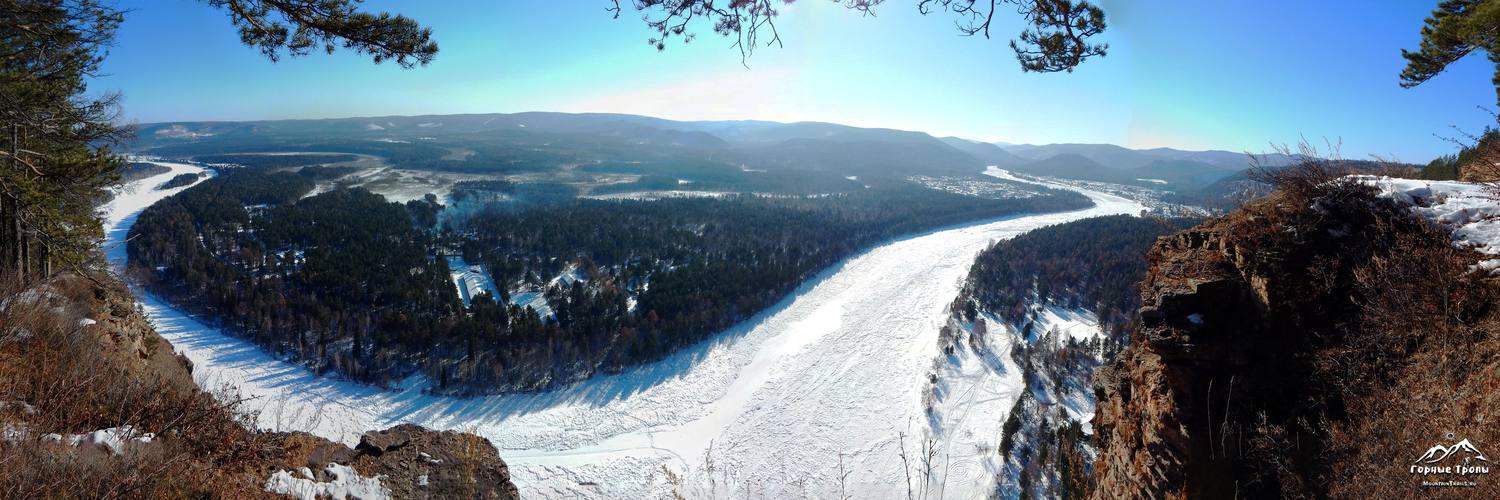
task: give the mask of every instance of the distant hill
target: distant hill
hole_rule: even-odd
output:
[[[1186,189],[1163,198],[1164,200],[1187,205],[1212,206],[1221,208],[1234,206],[1240,202],[1270,194],[1274,186],[1260,181],[1253,175],[1256,169],[1244,169],[1219,178],[1195,191]],[[1387,174],[1389,169],[1408,169],[1414,172],[1421,166],[1410,164],[1389,164],[1366,160],[1338,160],[1326,163],[1332,168],[1345,169],[1353,173],[1368,174]],[[1286,167],[1275,165],[1266,168],[1269,172]]]
[[[1061,178],[1106,181],[1112,182],[1125,177],[1113,172],[1114,169],[1078,154],[1065,153],[1052,156],[1046,159],[1015,166],[1011,170],[1024,173],[1057,177]]]
[[[1019,164],[1028,162],[1028,159],[1017,156],[994,144],[978,142],[956,137],[945,137],[938,140],[950,146],[970,154],[988,165],[1002,166]]]
[[[565,113],[527,112],[517,113],[368,117],[304,120],[282,120],[247,122],[177,122],[142,124],[139,130],[140,147],[150,147],[157,144],[256,137],[305,136],[312,134],[341,137],[404,138],[412,136],[440,136],[498,131],[518,131],[538,133],[591,133],[627,131],[642,127],[683,132],[701,132],[713,135],[715,130],[739,131],[781,125],[773,122],[744,121],[724,122],[684,122],[634,115],[599,113]]]
[[[861,176],[864,185],[913,176],[981,173],[986,165],[1026,161],[993,146],[967,142],[965,151],[922,132],[857,127],[819,122],[780,123],[753,121],[682,122],[635,115],[596,113],[579,114],[530,112],[510,114],[480,114],[236,122],[186,122],[147,124],[140,127],[138,152],[178,157],[257,152],[333,152],[375,155],[403,168],[477,174],[507,174],[548,171],[564,166],[604,162],[713,162],[757,170],[802,170],[834,172],[844,176]]]
[[[675,130],[664,130],[650,127],[640,126],[629,130],[612,132],[616,136],[642,144],[673,145],[698,147],[703,148],[727,148],[731,147],[729,143],[709,133],[700,131],[686,132]]]
[[[1220,150],[1190,151],[1167,148],[1159,148],[1135,150],[1109,144],[1056,144],[1040,145],[1022,144],[1003,147],[1006,151],[1024,158],[1034,160],[1043,160],[1059,154],[1077,154],[1104,165],[1117,168],[1136,168],[1158,159],[1191,161],[1236,170],[1254,167],[1253,159],[1248,154]],[[1289,157],[1275,153],[1267,155],[1260,155],[1266,164],[1275,165],[1287,163]]]
[[[1154,159],[1137,168],[1116,168],[1107,166],[1078,154],[1063,153],[1041,161],[1007,167],[1016,172],[1065,178],[1162,188],[1178,191],[1195,191],[1211,184],[1223,177],[1233,175],[1235,171],[1197,162]]]
[[[814,139],[830,141],[874,141],[942,144],[939,140],[925,133],[878,128],[861,128],[821,122],[801,122],[783,125],[725,128],[718,130],[726,140],[744,146],[776,143],[793,139]]]
[[[1173,191],[1196,191],[1225,175],[1250,166],[1249,156],[1225,151],[1187,151],[1165,148],[1134,150],[1110,144],[1032,144],[985,143],[954,137],[937,138],[923,132],[852,126],[820,122],[781,123],[762,121],[680,121],[628,114],[527,112],[236,122],[178,122],[141,125],[135,152],[175,157],[254,152],[331,152],[375,155],[406,168],[453,172],[506,174],[549,171],[559,167],[602,162],[714,162],[755,170],[811,170],[860,177],[859,182],[866,185],[913,175],[973,174],[990,165],[1041,175],[1162,187],[1161,180]]]
[[[871,176],[884,178],[901,177],[918,174],[954,174],[983,172],[986,165],[972,156],[940,142],[848,141],[797,138],[784,141],[772,146],[748,151],[748,163],[767,169],[800,169],[833,171],[847,175],[860,176],[862,181]]]
[[[1043,146],[1032,146],[1026,145],[1009,147],[1007,151],[1018,156],[1035,160],[1044,160],[1062,154],[1069,154],[1081,156],[1103,165],[1115,168],[1135,168],[1143,166],[1159,158],[1154,156],[1119,146],[1107,144],[1050,144]]]
[[[309,120],[285,120],[246,122],[179,122],[144,124],[138,133],[146,148],[155,143],[257,137],[316,134],[343,136],[402,137],[413,135],[434,137],[457,134],[508,130],[538,133],[594,133],[628,131],[643,127],[672,131],[706,133],[740,146],[761,145],[793,139],[814,139],[848,141],[882,141],[940,143],[936,138],[922,132],[877,128],[864,128],[821,122],[803,122],[788,124],[759,121],[714,121],[686,122],[634,115],[599,113],[569,113],[528,112],[511,114],[481,114],[369,117]]]
[[[1237,153],[1223,150],[1191,151],[1178,150],[1170,148],[1153,148],[1155,149],[1136,150],[1142,153],[1170,159],[1191,161],[1235,169],[1244,169],[1254,166],[1254,160],[1249,154],[1242,152]],[[1287,162],[1289,157],[1276,153],[1265,155],[1256,154],[1269,164],[1282,164]]]

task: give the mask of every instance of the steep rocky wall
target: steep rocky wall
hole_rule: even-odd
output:
[[[168,382],[180,390],[194,392],[199,391],[192,377],[192,363],[184,356],[175,354],[175,349],[167,340],[158,335],[137,306],[134,296],[122,283],[109,283],[103,286],[80,287],[93,291],[92,301],[81,297],[75,298],[75,302],[88,304],[95,313],[87,320],[94,322],[84,328],[85,332],[96,335],[101,344],[106,347],[102,352],[114,354],[127,366],[133,367],[139,375]],[[59,279],[72,280],[83,280],[75,276],[64,276]]]
[[[1152,251],[1150,276],[1143,284],[1142,322],[1129,347],[1111,364],[1096,371],[1096,396],[1098,404],[1094,423],[1101,449],[1097,498],[1203,498],[1223,495],[1225,487],[1216,478],[1234,475],[1223,470],[1233,464],[1223,456],[1240,452],[1233,441],[1215,436],[1220,419],[1213,418],[1214,405],[1222,418],[1232,378],[1257,359],[1265,347],[1256,333],[1265,328],[1267,311],[1264,278],[1243,273],[1240,253],[1213,228],[1201,228],[1162,238]]]
[[[1097,409],[1094,425],[1101,458],[1096,463],[1096,499],[1335,498],[1470,498],[1478,490],[1423,487],[1423,481],[1467,478],[1420,478],[1407,470],[1424,450],[1466,437],[1482,449],[1500,448],[1500,434],[1487,416],[1500,401],[1500,324],[1494,312],[1496,281],[1471,270],[1478,255],[1451,246],[1448,233],[1358,184],[1321,176],[1180,234],[1161,238],[1149,254],[1151,270],[1142,283],[1141,319],[1128,348],[1094,375]],[[1485,476],[1478,481],[1488,487],[1500,486]]]

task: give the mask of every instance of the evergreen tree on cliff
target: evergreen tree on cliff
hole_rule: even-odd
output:
[[[119,93],[90,94],[89,88],[125,14],[100,0],[0,0],[0,278],[27,281],[50,275],[56,267],[82,271],[100,265],[98,242],[102,240],[102,223],[95,208],[104,198],[103,188],[117,179],[125,159],[110,149],[131,137],[131,128],[118,123]],[[275,61],[284,53],[296,57],[317,49],[332,53],[336,45],[371,57],[377,63],[391,59],[404,68],[428,64],[438,51],[430,30],[405,17],[356,11],[357,0],[210,0],[208,4],[226,10],[239,28],[242,41]]]
[[[1497,87],[1497,100],[1500,100],[1500,1],[1490,0],[1446,0],[1426,19],[1419,50],[1413,52],[1402,49],[1402,55],[1409,63],[1400,76],[1402,88],[1411,88],[1427,81],[1444,71],[1448,66],[1477,50],[1486,53],[1490,61],[1496,64],[1497,71],[1492,81]]]
[[[76,268],[94,251],[103,234],[94,207],[103,186],[114,179],[113,174],[124,162],[107,147],[129,135],[126,130],[114,124],[119,94],[88,95],[87,79],[95,74],[122,18],[120,13],[93,0],[0,0],[0,161],[0,268],[0,276],[24,280],[50,274],[53,262]]]
[[[1484,52],[1497,69],[1492,81],[1497,90],[1497,103],[1500,103],[1500,0],[1445,0],[1425,21],[1419,50],[1414,52],[1403,49],[1402,54],[1409,62],[1401,76],[1401,87],[1411,88],[1427,81],[1441,73],[1450,65],[1476,51]],[[1488,129],[1479,136],[1464,133],[1474,144],[1465,145],[1462,152],[1455,156],[1448,156],[1435,160],[1423,172],[1425,178],[1457,178],[1462,180],[1493,183],[1500,180],[1500,140],[1496,139],[1497,130]],[[1495,193],[1500,194],[1500,185],[1495,185]]]

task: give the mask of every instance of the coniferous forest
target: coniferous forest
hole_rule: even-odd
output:
[[[1086,308],[1096,311],[1101,325],[1117,328],[1124,326],[1140,306],[1139,283],[1148,268],[1143,255],[1160,236],[1172,234],[1197,224],[1197,219],[1151,219],[1121,215],[1085,219],[1040,229],[995,244],[978,256],[964,287],[960,300],[965,306],[993,312],[1012,324],[1021,325],[1034,304],[1058,306],[1071,309]]]
[[[398,204],[361,189],[337,189],[304,198],[314,187],[309,175],[234,168],[147,208],[133,225],[128,246],[132,273],[155,293],[313,371],[388,387],[407,377],[422,373],[435,393],[465,395],[541,390],[659,359],[704,340],[766,309],[821,271],[859,251],[895,237],[954,224],[1021,213],[1077,209],[1089,204],[1082,195],[1055,191],[1030,198],[998,200],[959,195],[908,184],[828,196],[796,197],[729,195],[723,197],[609,201],[552,196],[437,225],[442,209],[435,197]],[[502,297],[479,293],[466,308],[448,272],[448,255],[486,267]],[[464,185],[468,194],[485,189],[525,191],[529,184]],[[546,308],[514,304],[512,292],[544,297]]]

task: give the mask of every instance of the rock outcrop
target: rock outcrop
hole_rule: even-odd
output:
[[[76,303],[89,305],[95,311],[84,330],[95,335],[106,348],[104,352],[115,353],[139,374],[171,383],[180,390],[194,393],[199,389],[193,381],[192,373],[193,365],[187,357],[176,353],[174,347],[157,333],[138,307],[134,295],[121,283],[109,283],[108,286],[76,287],[93,291],[92,301],[79,296],[72,300]],[[63,276],[60,280],[83,280],[76,276]]]
[[[355,449],[304,433],[269,432],[255,429],[255,419],[230,401],[220,401],[195,385],[192,364],[156,332],[124,284],[63,274],[28,286],[0,281],[0,432],[0,455],[7,466],[0,469],[0,489],[22,497],[95,498],[114,496],[125,498],[286,498],[263,490],[278,471],[290,471],[295,481],[329,481],[329,463],[347,466],[363,477],[379,477],[392,498],[440,498],[517,499],[508,469],[488,440],[470,434],[432,431],[410,424],[368,434]]]
[[[508,467],[498,456],[497,450],[488,440],[472,434],[449,431],[435,431],[412,424],[403,424],[389,429],[365,433],[354,449],[306,433],[289,433],[281,449],[283,455],[271,470],[294,470],[305,467],[314,472],[314,480],[330,481],[324,469],[331,463],[350,466],[363,477],[381,477],[381,484],[397,499],[446,499],[461,498],[511,500],[519,498],[517,488],[511,483]]]
[[[1216,458],[1239,453],[1234,441],[1214,437],[1222,422],[1211,414],[1218,405],[1221,418],[1231,391],[1232,378],[1266,353],[1266,339],[1258,333],[1266,327],[1267,298],[1264,278],[1242,272],[1243,256],[1215,230],[1204,227],[1162,238],[1152,251],[1151,273],[1143,285],[1141,324],[1128,347],[1113,364],[1100,367],[1095,376],[1097,408],[1094,423],[1101,450],[1098,498],[1206,498],[1223,487],[1216,480],[1232,462]]]
[[[413,424],[403,424],[389,429],[364,433],[358,447],[352,448],[305,433],[273,433],[267,440],[280,443],[281,456],[257,468],[263,471],[294,470],[306,466],[320,480],[327,481],[325,468],[331,463],[350,466],[366,477],[382,477],[382,483],[395,499],[441,499],[464,498],[509,500],[518,498],[517,488],[511,483],[508,467],[488,440],[472,434],[430,430]],[[165,382],[183,391],[201,393],[192,378],[192,363],[184,356],[175,353],[171,344],[157,334],[138,307],[134,297],[122,284],[105,287],[80,283],[76,286],[58,286],[54,289],[92,291],[92,296],[61,297],[61,302],[90,311],[83,331],[96,337],[104,348],[100,352],[116,356],[121,365],[132,367],[137,376]],[[82,280],[73,275],[60,280]]]
[[[1500,448],[1500,434],[1487,416],[1500,401],[1493,389],[1500,381],[1500,323],[1494,319],[1495,283],[1471,269],[1477,255],[1451,246],[1446,232],[1359,184],[1306,170],[1307,179],[1291,179],[1290,188],[1193,229],[1160,239],[1149,254],[1150,274],[1143,280],[1141,318],[1127,349],[1094,375],[1097,409],[1094,424],[1099,451],[1093,499],[1338,498],[1464,498],[1477,490],[1422,487],[1423,480],[1476,479],[1416,476],[1407,468],[1424,450],[1466,437],[1482,449]],[[1500,484],[1482,475],[1479,491]]]

